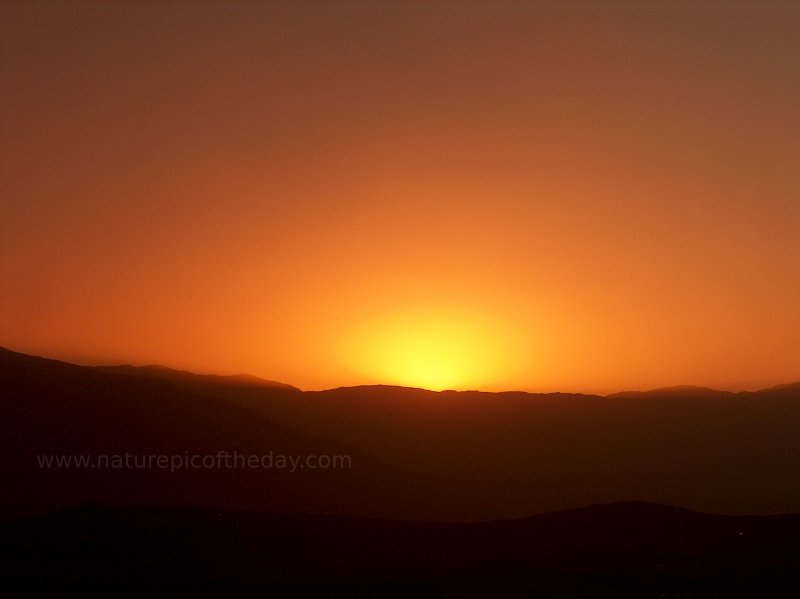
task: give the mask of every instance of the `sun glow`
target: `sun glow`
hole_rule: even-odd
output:
[[[459,309],[436,309],[432,310],[400,312],[374,319],[357,328],[347,343],[345,360],[361,375],[381,383],[418,387],[434,390],[455,389],[482,389],[504,382],[520,365],[522,353],[519,342],[508,327],[483,313]]]

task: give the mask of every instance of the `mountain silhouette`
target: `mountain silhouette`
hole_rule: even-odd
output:
[[[530,513],[621,500],[648,500],[718,513],[774,513],[800,511],[800,435],[795,434],[800,417],[800,386],[790,384],[754,392],[735,393],[685,386],[601,396],[561,393],[538,394],[517,392],[492,393],[444,391],[440,392],[381,385],[341,388],[317,392],[257,388],[228,381],[209,384],[201,377],[181,382],[196,392],[225,399],[258,411],[277,422],[358,447],[383,460],[420,475],[442,500],[450,501],[453,519],[520,518]]]
[[[364,386],[312,392],[249,377],[200,375],[158,367],[84,367],[3,350],[0,354],[0,384],[4,397],[0,429],[7,447],[0,464],[6,489],[0,507],[5,516],[39,513],[88,501],[193,505],[222,508],[346,514],[372,517],[464,521],[523,517],[533,513],[609,502],[639,500],[725,514],[800,512],[800,434],[800,386],[791,384],[755,392],[733,393],[683,387],[605,397],[563,393],[436,392],[392,386]],[[154,454],[213,453],[224,450],[250,454],[280,453],[350,455],[354,465],[351,469],[304,471],[202,470],[173,473],[155,470],[50,470],[37,467],[38,454]]]
[[[0,497],[0,517],[9,518],[35,514],[85,502],[185,504],[230,509],[260,509],[406,517],[419,514],[405,507],[404,497],[410,506],[429,502],[412,500],[415,490],[422,487],[403,471],[351,446],[282,425],[253,410],[216,397],[194,393],[158,377],[121,374],[0,350],[0,386],[5,400],[0,405],[0,432],[4,445],[0,465],[4,492]],[[350,460],[337,469],[226,468],[218,467],[168,470],[156,467],[106,468],[72,468],[42,467],[38,461],[43,456],[140,456],[213,456],[221,452],[237,452],[243,456],[307,455],[345,456]],[[238,384],[253,385],[252,380],[233,379]]]

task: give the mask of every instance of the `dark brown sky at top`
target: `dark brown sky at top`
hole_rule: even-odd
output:
[[[462,387],[604,391],[682,383],[749,389],[799,378],[800,369],[800,4],[792,2],[5,2],[0,5],[0,194],[0,346],[86,362],[157,362],[208,371],[245,371],[311,388],[373,382]]]

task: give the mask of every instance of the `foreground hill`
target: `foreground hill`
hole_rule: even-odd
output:
[[[82,596],[298,597],[303,596],[380,597],[789,597],[800,591],[800,515],[749,517],[715,516],[653,504],[621,503],[548,513],[524,519],[470,524],[447,524],[357,519],[340,517],[211,511],[185,508],[84,506],[32,520],[0,526],[3,589],[24,589],[28,595],[61,593],[66,589]]]

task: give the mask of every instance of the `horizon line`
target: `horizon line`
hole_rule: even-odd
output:
[[[95,368],[110,368],[161,369],[198,376],[209,376],[227,378],[248,378],[273,385],[277,388],[283,387],[305,393],[317,393],[341,390],[375,387],[405,389],[439,394],[448,393],[477,393],[494,394],[517,393],[533,395],[550,395],[555,394],[606,397],[629,394],[645,394],[672,391],[707,391],[732,394],[755,393],[796,386],[800,386],[800,378],[784,383],[779,383],[764,387],[738,390],[726,389],[694,384],[676,384],[644,389],[627,389],[606,393],[555,390],[551,391],[535,391],[520,389],[491,390],[459,388],[433,389],[418,386],[376,382],[334,386],[317,389],[305,389],[293,384],[244,372],[228,373],[209,371],[204,372],[155,363],[143,364],[122,363],[115,361],[108,361],[104,363],[89,363],[76,361],[72,358],[56,358],[14,350],[0,344],[0,350],[15,354],[82,367]]]

